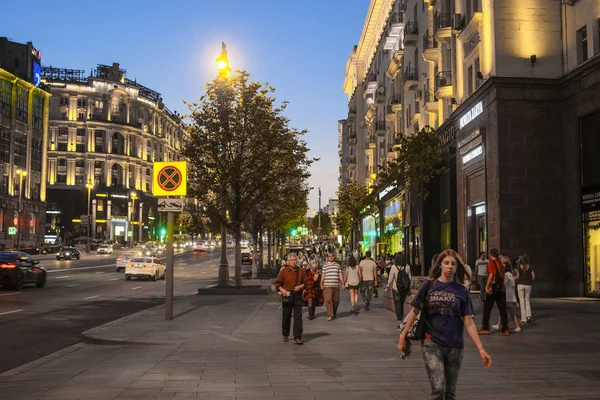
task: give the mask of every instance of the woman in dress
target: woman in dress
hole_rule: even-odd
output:
[[[345,271],[345,275],[344,280],[346,284],[347,289],[349,290],[351,303],[351,312],[356,314],[358,312],[357,307],[358,299],[358,295],[362,278],[360,270],[357,265],[357,261],[354,256],[350,256],[348,260],[348,266]]]
[[[308,307],[308,319],[311,320],[315,318],[315,308],[323,305],[324,299],[322,290],[320,286],[320,282],[321,276],[319,270],[319,263],[316,259],[311,262],[307,277],[307,284],[303,294],[304,305]]]
[[[463,285],[465,274],[464,264],[456,252],[449,249],[439,254],[429,276],[424,282],[412,303],[413,308],[407,318],[407,327],[411,326],[424,307],[425,311],[424,337],[421,348],[427,374],[430,382],[432,399],[455,399],[458,378],[463,356],[463,333],[465,328],[479,351],[485,367],[490,367],[492,362],[491,358],[484,349],[480,340],[473,319],[473,308],[469,292]],[[409,329],[403,329],[398,344],[398,351],[404,355],[407,336]]]

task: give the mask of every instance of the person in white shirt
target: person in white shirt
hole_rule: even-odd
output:
[[[386,292],[392,289],[392,293],[394,301],[395,312],[397,317],[398,330],[400,330],[400,326],[404,318],[404,304],[406,299],[411,292],[411,273],[410,266],[405,263],[405,258],[402,252],[396,253],[396,255],[389,274],[388,283],[385,289]],[[399,274],[406,274],[408,278],[408,287],[404,287],[398,288],[398,278]],[[404,280],[401,278],[401,283],[405,286]]]
[[[366,251],[365,256],[367,257],[360,262],[359,267],[362,277],[361,288],[361,297],[363,298],[364,306],[365,311],[368,311],[373,293],[374,287],[378,283],[377,276],[377,264],[372,260],[371,255],[372,255],[371,251]]]

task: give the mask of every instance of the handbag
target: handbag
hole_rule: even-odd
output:
[[[285,304],[290,305],[294,303],[295,291],[291,291],[289,296],[282,296],[281,300],[283,304]],[[299,271],[299,267],[297,267],[296,272],[296,279],[294,287],[296,287],[298,284]]]
[[[494,263],[496,268],[496,272],[495,277],[491,284],[491,288],[493,292],[499,292],[504,290],[504,277],[498,267],[498,262],[495,258]]]
[[[401,330],[408,329],[407,338],[412,341],[423,340],[424,338],[424,326],[426,322],[427,308],[428,299],[431,292],[435,283],[431,281],[427,281],[428,287],[421,302],[422,306],[421,311],[417,316],[412,325],[408,327],[406,326],[408,319],[408,315],[405,317],[400,326]]]

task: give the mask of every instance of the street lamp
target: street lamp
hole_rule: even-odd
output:
[[[227,215],[224,209],[221,225],[221,257],[219,265],[218,282],[218,287],[227,287],[229,282],[229,268],[226,251],[227,251],[227,230],[226,221]],[[217,66],[219,70],[219,76],[224,79],[228,78],[231,72],[225,43],[222,41],[222,50],[220,55],[216,60]]]
[[[86,226],[87,230],[87,238],[86,253],[90,253],[90,228],[91,210],[90,212],[91,204],[91,190],[94,186],[92,182],[88,181],[86,185],[87,191],[87,222]]]
[[[20,249],[21,229],[22,199],[22,187],[23,177],[28,175],[26,171],[19,169],[15,171],[19,176],[19,197],[18,201],[17,222],[17,251],[21,250]]]
[[[133,190],[130,194],[130,196],[132,200],[131,206],[132,206],[130,222],[129,223],[131,231],[132,233],[131,238],[130,240],[128,236],[129,245],[130,249],[132,247],[132,243],[134,236],[133,221],[135,221],[135,201],[137,198],[137,194]],[[127,232],[127,235],[129,235],[129,232]]]

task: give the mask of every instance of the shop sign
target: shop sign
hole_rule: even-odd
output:
[[[485,204],[474,207],[475,208],[475,215],[480,215],[485,213],[486,211]]]
[[[477,157],[483,154],[483,146],[481,145],[466,153],[462,158],[463,164],[465,164]]]
[[[582,212],[585,213],[600,210],[600,185],[595,185],[591,186],[585,187],[581,189],[582,197]]]
[[[379,196],[379,200],[380,200],[391,191],[393,190],[393,187],[390,186],[380,191]]]
[[[441,144],[442,146],[446,146],[452,142],[456,139],[456,129],[454,125],[448,127],[448,128],[441,132],[439,134],[441,140]]]
[[[392,223],[395,228],[399,228],[401,226],[401,222],[399,218],[397,217],[395,217],[392,222]]]
[[[478,116],[483,112],[483,106],[482,102],[479,102],[470,110],[466,113],[460,117],[459,123],[460,129],[464,128],[467,125],[474,119]]]

